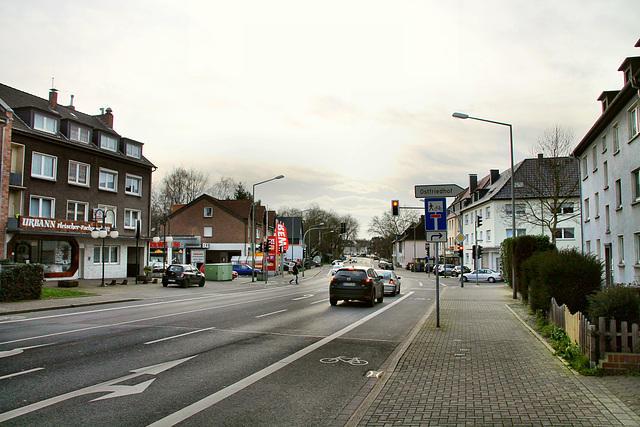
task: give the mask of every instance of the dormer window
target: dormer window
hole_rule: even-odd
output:
[[[117,138],[107,134],[101,134],[100,139],[100,148],[102,148],[111,151],[117,151],[117,145],[118,141]]]
[[[141,153],[142,149],[140,145],[130,143],[126,143],[126,155],[132,157],[137,158],[141,158]]]
[[[49,116],[44,115],[36,112],[34,115],[34,123],[33,128],[37,130],[55,134],[58,132],[58,120]]]
[[[73,141],[85,143],[89,143],[90,139],[90,131],[88,128],[82,127],[76,124],[70,123],[69,138]]]

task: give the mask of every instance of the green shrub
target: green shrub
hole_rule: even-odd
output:
[[[587,297],[601,289],[603,265],[594,254],[583,254],[574,249],[558,251],[539,252],[527,260],[523,266],[527,277],[535,277],[535,282],[529,282],[530,301],[531,309],[535,311],[540,310],[548,314],[551,297],[555,298],[559,305],[566,304],[572,313],[579,311],[586,313],[588,308],[588,302]]]
[[[40,264],[3,264],[0,274],[0,301],[8,301],[29,300],[40,299],[44,277],[44,267]]]
[[[538,235],[527,235],[514,238],[505,239],[501,245],[501,259],[503,267],[503,277],[512,286],[515,281],[518,292],[522,296],[523,300],[528,301],[529,297],[529,289],[531,280],[523,276],[523,272],[522,267],[525,261],[538,252],[555,251],[556,247],[550,240],[548,236]],[[511,276],[512,272],[512,267],[515,267],[515,278],[512,280]]]
[[[626,321],[630,323],[640,323],[640,297],[635,289],[619,286],[612,286],[604,289],[588,297],[589,304],[588,309],[588,316],[594,324],[600,316],[610,319],[615,319],[619,326],[621,321]]]

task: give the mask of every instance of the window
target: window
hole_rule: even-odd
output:
[[[100,147],[111,151],[117,151],[117,138],[114,137],[106,134],[101,134],[100,141]]]
[[[67,201],[67,212],[66,219],[69,220],[84,221],[88,221],[88,203],[72,201]]]
[[[595,143],[592,149],[592,171],[595,172],[597,171],[597,159],[598,149]]]
[[[595,216],[593,216],[597,219],[600,215],[599,210],[599,193],[595,193],[595,201],[594,199]]]
[[[618,153],[620,149],[619,131],[619,127],[617,122],[612,126],[613,140],[613,146],[614,154]]]
[[[85,143],[89,143],[90,139],[90,130],[86,128],[76,125],[78,124],[70,123],[70,134],[69,136],[71,140]]]
[[[141,151],[142,149],[140,145],[130,143],[126,143],[126,155],[132,157],[137,158],[141,158]]]
[[[603,166],[603,175],[604,189],[608,189],[609,185],[608,176],[608,162],[606,161],[604,161]]]
[[[636,102],[631,108],[628,112],[629,132],[629,140],[635,137],[638,133],[638,105]]]
[[[94,246],[94,255],[93,264],[101,264],[104,262],[104,264],[118,264],[119,246],[104,246],[104,254],[102,252],[102,245],[98,246]],[[105,256],[103,261],[103,254]]]
[[[78,185],[85,186],[89,186],[89,177],[90,165],[73,161],[69,161],[68,183]]]
[[[479,236],[478,241],[483,241],[483,234],[481,230],[479,233]]]
[[[561,205],[561,207],[560,212],[563,214],[570,214],[574,213],[574,206],[572,202],[566,202]]]
[[[525,214],[525,205],[521,204],[516,204],[515,207],[515,212],[516,216],[520,216]],[[511,216],[512,214],[512,204],[510,203],[505,205],[505,215],[507,216]]]
[[[610,210],[609,205],[606,205],[605,208],[605,229],[606,233],[609,233],[610,231]]]
[[[555,234],[556,239],[565,240],[573,240],[575,237],[575,229],[573,228],[560,228],[556,229]]]
[[[132,195],[141,196],[141,190],[142,178],[137,176],[127,174],[126,176],[125,189],[125,193]]]
[[[489,242],[491,241],[491,230],[487,230],[486,233],[486,241]]]
[[[207,218],[213,217],[213,207],[204,207],[204,217],[209,217]]]
[[[616,210],[621,209],[622,207],[622,193],[621,180],[619,179],[615,181],[616,204]]]
[[[204,228],[203,235],[205,237],[212,237],[213,233],[213,227],[209,226],[205,226]]]
[[[521,236],[526,235],[526,229],[517,229],[517,236]],[[513,233],[512,229],[506,229],[506,236],[507,238],[511,238],[513,237]]]
[[[634,264],[636,265],[640,265],[640,233],[634,233],[634,237],[635,257]]]
[[[35,113],[34,118],[34,129],[50,133],[57,133],[58,129],[58,120],[51,117],[43,115],[39,113]]]
[[[640,201],[640,168],[633,171],[632,171],[631,175],[632,175],[631,179],[632,187],[632,196],[634,201],[636,202]]]
[[[585,155],[582,160],[582,167],[583,179],[586,179],[588,176],[588,159],[586,155]]]
[[[465,225],[468,225],[469,223],[469,217],[468,215],[469,214],[465,215]]]
[[[109,191],[117,192],[117,176],[118,176],[117,172],[101,168],[99,175],[99,189]]]
[[[604,134],[601,139],[601,145],[602,153],[605,153],[607,150],[607,136],[608,135]]]
[[[585,243],[585,252],[590,253],[591,251],[591,241],[587,240]]]
[[[618,236],[618,263],[620,264],[624,264],[625,260],[624,247],[624,237],[625,236],[622,235]]]
[[[584,200],[584,218],[585,222],[590,220],[590,203],[588,198]]]
[[[141,219],[141,212],[137,210],[127,209],[125,209],[124,214],[124,228],[127,229],[134,229],[135,231],[137,221]]]
[[[486,207],[485,213],[486,211],[485,215],[487,219],[491,218],[491,209],[490,207]]]
[[[105,220],[105,224],[111,224],[114,229],[116,226],[117,210],[115,206],[103,205],[98,205],[98,208],[104,210],[106,215]],[[96,217],[96,212],[94,209],[93,215],[94,221]]]
[[[44,197],[38,196],[31,196],[30,201],[30,209],[29,214],[31,217],[50,218],[54,218],[54,213],[55,199],[51,198]]]
[[[35,152],[33,152],[32,157],[31,176],[33,177],[51,180],[56,180],[56,175],[57,159],[56,157],[43,154]]]

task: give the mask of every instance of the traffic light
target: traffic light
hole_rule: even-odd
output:
[[[392,200],[392,216],[399,216],[399,201],[397,200]]]
[[[477,219],[477,227],[483,226],[482,225],[482,216],[478,216],[476,217]]]
[[[270,252],[271,248],[271,245],[269,240],[266,240],[264,243],[264,252]]]
[[[263,250],[262,243],[259,243],[256,248],[256,252],[263,252]]]
[[[482,246],[478,245],[477,249],[478,257],[481,257],[482,256],[483,248]]]
[[[346,223],[342,222],[344,223],[341,223],[341,234],[346,234]]]
[[[472,258],[475,259],[476,257],[476,245],[473,245],[472,248]]]
[[[458,248],[458,254],[461,260],[462,260],[463,256],[463,245],[459,245]]]

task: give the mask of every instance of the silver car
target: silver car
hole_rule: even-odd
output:
[[[394,296],[400,293],[401,285],[401,277],[396,274],[393,270],[383,270],[379,269],[375,272],[383,279],[384,293]]]
[[[470,273],[463,274],[462,277],[465,282],[470,280],[475,281],[477,276],[477,281],[487,281],[491,283],[503,280],[501,273],[488,269],[478,269],[480,270],[475,270]]]

